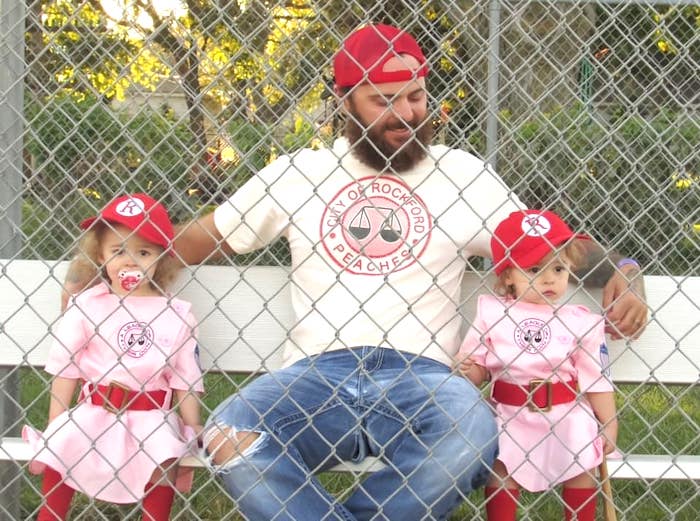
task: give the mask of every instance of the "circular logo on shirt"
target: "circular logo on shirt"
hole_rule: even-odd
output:
[[[410,188],[399,180],[391,177],[366,177],[344,186],[326,207],[321,220],[321,243],[334,262],[346,271],[356,274],[371,275],[381,275],[402,270],[413,264],[421,256],[429,241],[432,222],[429,212],[421,199],[411,192]]]
[[[135,197],[131,197],[117,204],[115,211],[118,214],[127,217],[133,217],[138,215],[144,212],[145,206],[144,202],[140,199]]]
[[[515,329],[514,336],[515,343],[523,350],[529,353],[533,354],[537,353],[546,347],[550,342],[552,334],[550,326],[545,322],[539,319],[531,318],[523,321],[518,324]]]
[[[152,328],[146,323],[134,321],[126,324],[119,330],[118,337],[118,344],[120,349],[131,357],[139,358],[143,356],[153,344],[154,334]]]

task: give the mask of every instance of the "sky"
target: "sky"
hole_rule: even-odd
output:
[[[186,9],[180,0],[152,0],[154,6],[157,12],[161,15],[166,16],[171,13],[178,16],[184,13]],[[126,5],[134,4],[128,0],[100,0],[103,6],[108,15],[116,19],[123,18]],[[145,28],[151,28],[153,25],[149,16],[141,12],[137,19],[138,24]]]

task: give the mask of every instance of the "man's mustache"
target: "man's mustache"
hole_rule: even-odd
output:
[[[395,123],[386,124],[384,129],[391,130],[407,130],[405,129],[411,130],[415,132],[418,128],[420,122],[416,121],[402,121],[400,120]]]

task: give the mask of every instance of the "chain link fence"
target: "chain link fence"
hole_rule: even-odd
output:
[[[69,259],[77,244],[77,224],[118,193],[144,191],[166,203],[176,223],[213,208],[274,158],[301,147],[326,148],[342,130],[342,112],[334,97],[331,59],[343,38],[361,23],[384,22],[404,28],[417,38],[431,65],[428,88],[432,122],[437,142],[467,150],[488,161],[529,207],[554,209],[575,227],[596,236],[610,248],[639,259],[647,275],[699,276],[700,267],[700,7],[692,1],[509,1],[505,0],[279,1],[17,1],[1,4],[0,142],[2,149],[0,204],[0,252],[3,259]],[[1,368],[1,435],[16,434],[21,423],[45,424],[49,379],[39,368]],[[620,486],[628,519],[700,518],[700,493],[694,483],[631,483]],[[666,443],[678,432],[687,453],[699,454],[700,400],[696,386],[662,386],[661,393],[680,414],[677,425],[657,419],[661,412],[637,411],[642,427]],[[177,519],[238,519],[235,508],[207,472],[198,472],[193,492],[176,500]],[[37,481],[20,466],[2,463],[3,493],[20,501],[0,515],[12,520],[30,518],[41,503]],[[133,508],[108,506],[80,498],[74,507],[75,519],[138,519]],[[258,253],[224,260],[232,264],[290,265],[287,243],[279,241]],[[204,414],[246,379],[208,375]],[[561,507],[533,497],[524,499],[527,519],[557,519]],[[342,496],[355,482],[328,476],[328,486]],[[469,508],[453,519],[471,518],[481,507],[481,494],[468,498]],[[624,393],[642,408],[647,392],[634,387]],[[28,352],[34,346],[15,346]]]

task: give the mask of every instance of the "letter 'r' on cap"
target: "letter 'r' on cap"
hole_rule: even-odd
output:
[[[334,69],[335,83],[337,87],[351,87],[364,82],[370,82],[376,84],[405,81],[426,76],[428,71],[426,59],[420,47],[414,38],[405,32],[392,26],[381,24],[374,24],[362,27],[348,36],[334,58]],[[402,68],[389,70],[386,66],[389,61],[404,56],[410,56],[418,62],[418,68]]]

